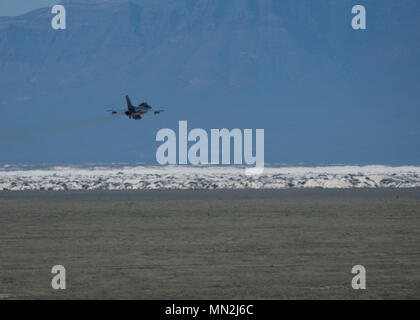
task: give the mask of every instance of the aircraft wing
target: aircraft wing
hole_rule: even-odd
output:
[[[111,112],[113,114],[125,114],[126,110],[107,110],[107,112]]]

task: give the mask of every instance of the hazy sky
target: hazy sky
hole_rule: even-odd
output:
[[[67,3],[67,26],[65,30],[53,30],[51,7],[56,0],[0,0],[0,10],[8,14],[19,8],[23,12],[43,5],[45,9],[26,17],[0,18],[0,162],[67,162],[139,162],[156,163],[156,132],[167,127],[178,133],[179,120],[188,120],[188,129],[201,128],[208,133],[213,129],[265,129],[265,159],[266,163],[307,164],[365,164],[420,165],[420,83],[418,79],[420,48],[420,0],[414,0],[234,0],[169,1],[113,0],[84,0],[86,5],[76,5],[82,0],[58,1]],[[106,110],[127,108],[124,97],[129,94],[133,103],[149,102],[153,107],[166,110],[161,116],[148,115],[141,121],[133,121],[124,117],[112,117]],[[352,6],[356,3],[366,3],[367,30],[352,29]]]
[[[0,16],[14,16],[26,13],[34,9],[47,6],[51,6],[61,1],[59,0],[0,0]]]

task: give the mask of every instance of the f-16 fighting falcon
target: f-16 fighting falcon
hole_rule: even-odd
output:
[[[150,111],[152,111],[152,107],[147,103],[146,102],[142,102],[139,106],[133,106],[128,95],[126,96],[127,106],[127,110],[107,110],[110,112],[115,115],[118,114],[124,114],[130,118],[131,119],[138,120],[142,119],[142,116]],[[155,110],[154,113],[156,115],[164,111],[165,110]]]

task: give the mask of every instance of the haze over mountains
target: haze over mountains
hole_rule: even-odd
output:
[[[42,8],[18,17],[0,17],[0,162],[30,162],[141,161],[155,163],[155,134],[162,127],[177,129],[178,120],[188,120],[189,128],[265,128],[265,157],[267,162],[318,164],[351,163],[420,164],[420,108],[419,101],[420,83],[418,79],[420,48],[420,3],[415,0],[362,1],[367,9],[367,31],[354,31],[351,27],[351,11],[354,1],[200,0],[195,1],[181,0],[73,0],[63,2],[67,10],[67,31],[56,31],[51,28],[51,8]],[[149,115],[139,122],[107,117],[105,110],[116,107],[125,108],[124,94],[129,94],[134,102],[148,101],[152,105],[167,111],[158,117]]]

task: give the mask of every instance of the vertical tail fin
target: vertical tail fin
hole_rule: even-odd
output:
[[[127,106],[128,110],[130,110],[134,107],[133,106],[128,95],[126,95]]]

